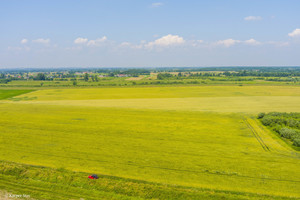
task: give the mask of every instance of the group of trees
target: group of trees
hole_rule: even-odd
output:
[[[83,78],[85,82],[88,82],[91,77],[91,79],[93,82],[98,82],[99,80],[97,75],[90,75],[87,73],[85,73],[84,76],[84,78]]]
[[[36,77],[35,76],[35,80],[46,80],[46,77],[44,73],[38,73]]]
[[[264,72],[266,71],[248,70],[240,70],[242,71],[237,71],[231,72],[227,71],[223,73],[223,75],[228,76],[245,76],[262,77],[300,77],[300,71],[270,71]]]
[[[260,119],[263,125],[270,127],[282,137],[292,141],[294,146],[300,147],[300,113],[288,113],[272,112],[270,113],[261,113],[258,115],[258,119]]]
[[[117,75],[118,74],[125,74],[130,76],[137,77],[140,75],[150,75],[151,72],[150,69],[140,68],[142,69],[134,68],[130,69],[126,68],[110,68],[106,69],[98,69],[93,71],[96,73],[103,73],[107,74],[111,77],[113,77]]]
[[[226,71],[220,72],[222,71],[214,71],[206,72],[202,71],[198,72],[179,72],[178,74],[167,72],[160,72],[157,77],[159,80],[170,79],[200,79],[204,77],[209,78],[215,78],[213,77],[219,78],[219,77],[223,79],[224,80],[229,78],[230,79],[240,79],[242,80],[246,78],[250,79],[260,79],[268,81],[292,82],[296,82],[300,81],[300,70],[284,71],[263,71],[250,69],[248,70],[244,70]]]
[[[173,75],[169,73],[160,73],[157,75],[157,79],[160,80],[162,80],[167,79],[173,77]]]

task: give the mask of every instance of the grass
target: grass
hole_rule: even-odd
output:
[[[181,199],[276,199],[300,198],[300,155],[261,126],[259,121],[254,119],[255,113],[270,109],[274,111],[290,110],[295,111],[300,110],[299,100],[300,94],[299,86],[245,86],[241,87],[227,86],[206,86],[204,87],[178,87],[78,89],[42,90],[1,101],[0,108],[0,160],[2,160],[0,183],[2,189],[11,192],[24,189],[38,198],[56,199],[87,197],[91,190],[95,198],[120,199],[132,198]],[[97,173],[102,177],[93,185],[85,178],[88,173]],[[11,176],[19,177],[17,183],[12,181]],[[110,189],[102,185],[107,180]],[[50,184],[53,192],[45,190]],[[7,168],[15,169],[11,173],[7,173]],[[81,190],[73,197],[72,191]],[[46,166],[46,168],[37,168],[32,166]],[[54,177],[62,177],[58,182]]]
[[[32,90],[4,90],[0,89],[0,100],[11,98],[15,96],[16,96],[27,93],[34,91]]]
[[[238,199],[242,200],[251,199],[283,199],[294,199],[279,196],[259,195],[251,193],[205,189],[201,188],[185,187],[166,184],[160,184],[151,182],[136,180],[104,175],[100,175],[99,180],[89,180],[85,178],[90,174],[79,172],[75,172],[63,169],[54,169],[50,168],[26,165],[21,165],[16,163],[0,161],[1,172],[0,177],[0,189],[6,189],[3,193],[3,197],[8,196],[7,190],[9,190],[11,194],[23,194],[28,195],[32,198],[53,199],[59,200],[60,199],[64,200],[69,198],[76,199],[82,198],[87,199],[145,199],[172,199],[176,200],[185,199],[205,199],[209,200],[228,199]]]

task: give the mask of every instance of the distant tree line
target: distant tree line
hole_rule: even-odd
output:
[[[160,73],[157,75],[157,79],[160,80],[162,80],[167,79],[173,77],[173,75],[169,73]]]
[[[255,75],[251,73],[245,72],[192,72],[194,73],[188,72],[180,72],[177,74],[165,72],[163,73],[158,73],[157,78],[159,80],[173,80],[194,79],[208,79],[212,81],[244,81],[263,80],[267,81],[288,82],[299,82],[300,80],[300,71],[298,75],[296,72],[291,73],[285,72],[280,73],[278,72],[262,72],[261,74],[257,73]],[[265,76],[262,75],[267,75]]]
[[[42,81],[46,80],[51,81],[53,80],[53,78],[49,78],[43,73],[38,73],[36,77],[32,77],[33,80],[41,80],[39,81],[43,80]]]
[[[291,141],[292,142],[294,146],[300,147],[300,113],[288,113],[272,112],[270,113],[261,113],[258,115],[258,119],[260,119],[263,125],[268,126],[282,137],[287,139]]]
[[[227,71],[223,73],[223,75],[228,76],[246,76],[263,77],[300,77],[300,71],[270,71],[264,72],[266,71],[247,70],[243,70],[241,71],[235,72],[231,72]]]
[[[132,69],[121,69],[117,68],[115,69],[99,69],[94,71],[94,72],[99,73],[105,73],[112,77],[118,74],[124,74],[129,75],[134,77],[138,77],[140,75],[150,75],[151,71],[148,69],[141,68],[141,69],[134,68]]]

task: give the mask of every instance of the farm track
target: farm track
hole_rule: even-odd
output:
[[[255,129],[249,122],[248,119],[244,119],[245,124],[246,124],[253,134],[254,136],[265,151],[270,151],[270,149],[265,143],[261,137]]]
[[[293,158],[300,159],[300,154],[292,149],[288,148],[284,150],[280,149],[274,148],[273,149],[267,145],[266,144],[262,138],[259,133],[260,132],[256,130],[254,126],[253,127],[249,121],[249,117],[248,119],[244,119],[244,120],[246,124],[252,132],[255,137],[258,141],[265,151],[269,151],[276,154],[277,155],[283,157]],[[253,124],[254,122],[256,126],[257,124],[258,129],[265,132],[267,131],[261,125],[257,123],[253,120]],[[286,151],[287,150],[289,151]]]

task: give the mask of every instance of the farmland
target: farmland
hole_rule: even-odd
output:
[[[45,199],[88,198],[120,199],[129,198],[192,199],[197,198],[216,199],[220,198],[235,199],[273,199],[300,198],[300,154],[285,143],[272,132],[260,124],[256,117],[259,112],[279,111],[284,112],[300,112],[300,86],[187,86],[177,87],[169,86],[165,87],[94,88],[60,89],[45,89],[2,99],[0,105],[0,154],[1,166],[0,189],[9,192],[27,191],[33,197]],[[86,177],[90,173],[98,173],[101,177],[95,182],[89,182]],[[52,185],[52,194],[46,190],[48,184]],[[90,196],[86,194],[92,190],[97,190]],[[17,183],[9,178],[17,176]],[[122,189],[117,185],[123,185],[127,190]],[[175,191],[172,195],[167,191]],[[78,193],[73,194],[77,187]],[[65,188],[65,184],[70,186]]]
[[[33,91],[34,90],[25,90],[19,89],[21,90],[0,90],[0,100],[5,99],[19,95]]]

